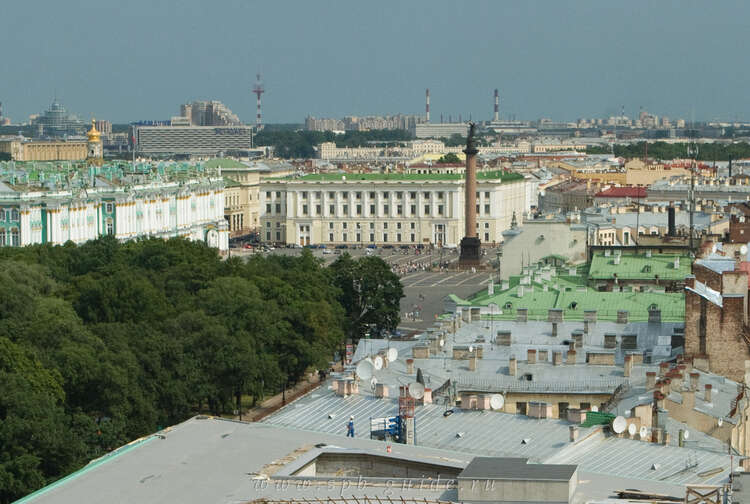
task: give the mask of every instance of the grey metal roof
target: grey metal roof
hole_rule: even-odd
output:
[[[504,480],[542,480],[569,481],[577,469],[577,465],[530,464],[523,458],[475,457],[464,469],[459,475],[458,479],[474,478]]]

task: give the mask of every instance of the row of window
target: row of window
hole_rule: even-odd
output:
[[[0,221],[8,221],[6,220],[14,221],[18,221],[20,218],[20,214],[17,208],[0,208]]]
[[[348,227],[348,222],[341,222],[342,229],[346,230]],[[329,222],[328,229],[333,231],[335,222]],[[387,222],[382,222],[382,229],[388,229],[389,223]],[[375,229],[375,222],[369,222],[369,229]],[[396,229],[402,229],[402,222],[396,222]],[[362,223],[358,222],[355,225],[356,229],[362,229]],[[412,230],[416,229],[416,223],[412,222],[411,221],[410,226]]]
[[[18,228],[12,228],[6,232],[4,229],[0,228],[0,246],[20,246],[20,232]]]
[[[307,199],[312,197],[318,200],[322,198],[322,191],[315,191],[311,192],[305,191],[301,191],[301,199]],[[403,199],[404,191],[394,191],[395,197],[399,200]],[[410,200],[416,199],[418,194],[416,191],[408,191]],[[353,193],[356,200],[362,199],[363,192],[357,191]],[[328,199],[336,199],[336,191],[328,191]],[[425,199],[430,199],[432,192],[424,191],[421,196]],[[342,199],[349,199],[349,191],[344,191],[340,194]],[[444,199],[445,195],[444,191],[437,191],[437,199]],[[381,193],[383,199],[390,199],[390,192],[385,191]],[[272,198],[273,194],[270,192],[262,192],[264,198]],[[368,197],[374,200],[377,196],[377,192],[369,192]],[[281,199],[282,191],[275,191],[275,198]],[[485,191],[484,194],[485,199],[490,199],[490,191]],[[476,191],[476,197],[480,199],[481,193]]]

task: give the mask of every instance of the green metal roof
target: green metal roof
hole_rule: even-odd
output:
[[[615,255],[606,256],[601,252],[597,252],[592,259],[588,277],[596,280],[613,279],[615,274],[618,279],[627,280],[652,280],[658,278],[664,280],[684,280],[686,276],[691,275],[691,260],[688,256],[678,255],[654,254],[649,258],[644,254],[624,254],[620,256],[620,264],[615,264]],[[677,268],[674,267],[674,261],[679,257],[679,264]]]
[[[591,427],[597,425],[606,425],[612,422],[617,416],[613,414],[600,412],[588,411],[586,414],[586,420],[580,425],[583,427]]]
[[[245,164],[230,158],[217,158],[206,161],[204,164],[205,167],[209,169],[222,168],[249,168]]]
[[[384,181],[388,180],[399,181],[416,181],[431,180],[440,181],[463,180],[464,174],[439,173],[427,174],[401,173],[322,173],[320,174],[312,174],[303,176],[295,179],[305,181],[341,181],[343,176],[348,181]],[[500,170],[477,173],[477,179],[487,181],[498,180],[504,183],[522,180],[524,176],[515,172],[508,172]]]
[[[527,308],[529,320],[546,320],[550,309],[562,309],[564,320],[583,320],[585,310],[596,310],[598,320],[616,321],[618,310],[628,310],[630,321],[648,321],[648,309],[654,304],[661,312],[662,320],[666,322],[680,322],[684,320],[684,293],[644,292],[601,292],[586,286],[586,276],[551,276],[551,281],[532,282],[523,286],[523,296],[519,295],[520,277],[516,276],[510,278],[507,289],[501,290],[501,284],[494,284],[494,295],[489,295],[486,289],[465,300],[452,294],[449,298],[459,306],[487,306],[494,303],[502,313],[496,314],[491,318],[498,320],[515,320],[517,308]],[[562,268],[560,272],[568,270]]]

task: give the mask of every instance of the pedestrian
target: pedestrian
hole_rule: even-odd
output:
[[[347,424],[347,437],[354,437],[354,417],[350,416],[349,422]]]

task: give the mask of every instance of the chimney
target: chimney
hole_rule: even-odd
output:
[[[556,351],[554,352],[553,353],[553,365],[557,366],[562,364],[562,352],[560,351]]]
[[[499,121],[499,94],[498,89],[494,89],[494,121],[497,122]]]
[[[426,122],[429,123],[430,121],[430,92],[428,87],[426,90],[426,103],[425,107],[426,113]]]
[[[414,359],[410,358],[406,360],[406,371],[408,375],[414,374]]]
[[[477,357],[474,355],[472,355],[469,359],[469,371],[476,371],[477,363]]]
[[[526,308],[518,308],[516,311],[517,316],[516,320],[518,321],[516,322],[527,322],[528,318],[528,309]]]
[[[544,349],[546,350],[538,350],[537,355],[537,362],[542,363],[547,363],[548,361],[548,350]]]
[[[694,390],[685,390],[681,392],[682,398],[682,402],[683,408],[693,409],[695,405],[695,394]]]
[[[515,356],[511,356],[509,360],[509,375],[515,377],[517,374],[517,360]]]
[[[680,261],[679,257],[676,257],[674,260],[674,269],[679,269],[680,265]]]
[[[535,349],[528,349],[527,352],[527,360],[528,364],[535,364],[536,362],[536,353],[537,353]]]
[[[583,330],[584,334],[589,334],[590,326],[589,328],[590,321],[586,320],[584,320],[583,325]]]
[[[704,399],[705,402],[710,403],[712,402],[712,385],[710,384],[705,384],[705,388]]]
[[[650,390],[655,388],[656,382],[656,372],[652,371],[647,371],[646,374],[646,386],[647,390]]]
[[[567,358],[566,363],[570,365],[576,364],[576,354],[577,354],[575,350],[569,350],[567,353]]]
[[[569,440],[571,443],[576,442],[578,438],[579,430],[578,426],[574,425],[570,425],[569,428]]]
[[[656,391],[654,393],[654,402],[657,410],[665,408],[664,407],[664,402],[665,396],[662,392]]]
[[[627,310],[618,310],[617,313],[617,318],[616,323],[621,324],[626,324],[628,323],[628,319],[629,313]]]
[[[557,337],[558,330],[558,326],[557,322],[553,322],[552,325],[551,332],[551,336],[553,337]]]
[[[676,236],[675,215],[675,209],[672,205],[668,209],[668,236],[672,237]]]
[[[631,354],[626,354],[624,357],[624,376],[626,377],[630,377],[632,372],[633,363],[633,359]]]
[[[662,378],[664,377],[669,369],[670,366],[668,362],[661,362],[659,365],[659,377]]]

